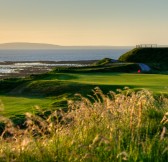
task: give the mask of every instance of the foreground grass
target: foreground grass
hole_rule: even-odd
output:
[[[4,132],[1,136],[0,144],[0,161],[17,161],[21,162],[26,161],[34,161],[38,162],[43,161],[105,161],[130,161],[165,162],[168,158],[168,138],[167,134],[168,118],[168,102],[166,98],[154,99],[152,94],[146,90],[135,92],[129,89],[123,91],[119,90],[120,93],[109,92],[109,95],[104,95],[100,89],[96,88],[93,96],[89,99],[78,95],[75,101],[68,101],[69,108],[68,112],[56,111],[46,117],[43,113],[39,116],[28,113],[26,114],[27,122],[27,129],[22,130],[17,127],[14,127],[10,120],[0,117],[6,124],[6,128]]]

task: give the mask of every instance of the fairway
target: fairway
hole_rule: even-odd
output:
[[[75,93],[80,93],[83,95],[89,94],[94,87],[99,86],[103,91],[107,92],[111,90],[115,90],[119,88],[122,88],[126,86],[135,89],[141,89],[145,88],[152,91],[156,94],[168,94],[168,75],[154,74],[146,74],[114,73],[49,73],[42,78],[30,81],[27,85],[29,89],[27,90],[33,90],[30,98],[30,94],[27,97],[26,95],[22,96],[13,95],[13,96],[6,94],[5,95],[1,94],[0,99],[4,105],[4,109],[3,114],[7,116],[22,114],[29,111],[33,112],[35,110],[34,107],[36,105],[40,106],[43,109],[50,109],[52,104],[55,103],[53,108],[58,108],[58,104],[62,106],[63,101],[63,106],[67,106],[65,104],[68,97],[64,97],[67,95],[73,97]],[[47,93],[50,91],[58,92],[54,94],[51,93],[50,96],[45,97],[40,96],[41,92],[45,92]],[[35,89],[35,92],[39,92],[39,96],[37,95],[33,97]]]
[[[130,86],[136,88],[145,88],[151,90],[155,93],[168,93],[168,75],[152,74],[134,74],[116,73],[88,73],[86,74],[66,74],[58,75],[60,76],[56,79],[63,80],[69,82],[73,82],[86,84],[99,85],[113,85],[117,87],[115,88],[119,88],[116,86]]]
[[[35,111],[35,107],[36,105],[40,106],[40,108],[44,109],[45,107],[45,109],[50,107],[50,103],[53,101],[49,98],[39,98],[23,97],[7,96],[4,95],[3,97],[1,94],[0,99],[4,106],[3,107],[4,111],[3,111],[0,113],[6,116],[18,115],[23,114],[26,112],[33,112]]]

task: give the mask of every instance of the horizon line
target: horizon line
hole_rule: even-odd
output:
[[[136,47],[137,45],[138,44],[132,45],[63,45],[50,43],[38,42],[2,42],[4,43],[0,43],[0,45],[15,44],[28,44],[45,45],[61,47]],[[154,43],[157,44],[158,48],[160,46],[168,46],[168,45],[164,44],[161,45],[161,44]],[[145,44],[150,44],[148,43],[142,43]],[[151,44],[153,44],[152,42]]]
[[[1,43],[0,44],[0,45],[11,44],[38,44],[51,45],[58,46],[62,47],[60,46],[72,47],[70,46],[77,47],[83,47],[84,46],[88,47],[91,46],[90,47],[94,46],[98,46],[101,47],[99,46],[104,47],[117,47],[124,46],[128,46],[132,47],[133,46],[137,46],[135,45],[92,45],[94,44],[90,45],[64,45],[49,43],[39,42],[3,42]]]

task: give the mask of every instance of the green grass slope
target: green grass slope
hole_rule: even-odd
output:
[[[119,60],[121,61],[128,62],[135,62],[152,63],[167,63],[168,61],[168,48],[136,48],[126,53],[121,56],[120,56]]]
[[[34,75],[24,78],[12,78],[8,79],[0,80],[0,98],[5,106],[4,109],[4,115],[10,116],[15,115],[22,114],[28,111],[34,111],[34,105],[39,105],[43,109],[67,108],[67,100],[73,99],[75,93],[79,93],[85,96],[92,94],[92,90],[96,87],[100,87],[105,93],[111,90],[116,91],[116,89],[121,88],[121,89],[127,86],[136,90],[139,89],[146,88],[156,93],[163,93],[167,94],[168,90],[168,75],[152,74],[137,74],[137,70],[139,69],[138,65],[133,63],[111,63],[109,59],[104,59],[99,62],[102,65],[94,65],[83,67],[60,67],[56,68],[52,71],[44,74]],[[104,66],[104,62],[106,63]]]
[[[10,89],[12,90],[7,89],[3,88],[3,83],[6,87],[5,80],[0,84],[1,88],[1,94],[0,98],[5,106],[4,110],[4,114],[8,115],[12,115],[22,114],[28,111],[32,111],[33,105],[38,105],[44,109],[49,108],[57,108],[66,107],[67,100],[73,98],[75,93],[79,93],[85,96],[92,93],[92,89],[98,86],[105,92],[107,92],[110,90],[114,90],[127,86],[136,90],[144,88],[148,89],[156,93],[163,93],[167,94],[168,90],[168,75],[152,74],[137,74],[119,73],[103,72],[81,73],[59,73],[53,72],[47,74],[36,76],[30,79],[25,79],[25,83],[22,79],[22,83],[16,80],[18,84],[13,84],[16,86]],[[7,83],[11,82],[8,78]]]

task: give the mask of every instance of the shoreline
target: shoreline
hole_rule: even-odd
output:
[[[78,61],[10,61],[0,62],[0,79],[10,78],[19,77],[25,77],[34,74],[40,74],[45,73],[50,71],[56,67],[63,66],[87,66],[91,64],[92,64],[98,60],[80,60]]]
[[[6,61],[0,62],[0,65],[11,65],[17,63],[36,63],[51,64],[91,64],[99,60],[79,60],[77,61]]]

